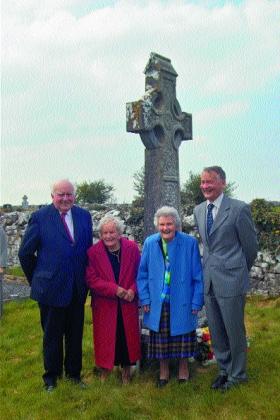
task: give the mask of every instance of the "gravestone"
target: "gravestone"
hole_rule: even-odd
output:
[[[22,198],[22,208],[24,209],[28,209],[29,205],[28,200],[28,198],[25,194]]]
[[[192,115],[181,111],[176,95],[176,82],[177,74],[172,65],[171,60],[156,53],[152,53],[144,71],[145,77],[145,94],[140,100],[126,104],[126,130],[130,132],[139,134],[145,147],[145,187],[144,210],[144,237],[154,232],[153,218],[157,209],[164,205],[174,206],[180,212],[179,156],[178,150],[182,140],[192,140]]]

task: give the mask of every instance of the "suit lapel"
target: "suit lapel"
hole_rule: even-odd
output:
[[[198,226],[202,227],[199,230],[202,242],[205,243],[208,239],[208,237],[206,233],[206,215],[207,203],[205,200],[200,206],[199,211],[197,215],[197,220]]]
[[[217,215],[215,219],[209,236],[211,236],[220,225],[227,219],[229,213],[230,205],[230,201],[228,197],[224,196],[219,210]]]
[[[68,240],[69,240],[67,233],[63,224],[61,218],[59,211],[52,205],[51,206],[51,221],[53,226],[55,227],[56,231]]]

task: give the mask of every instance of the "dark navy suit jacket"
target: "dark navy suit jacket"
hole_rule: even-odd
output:
[[[92,220],[89,212],[76,206],[72,206],[71,210],[73,221],[75,242],[73,244],[68,237],[64,227],[58,210],[51,204],[33,213],[29,221],[19,252],[19,258],[24,272],[31,286],[31,298],[42,304],[59,307],[67,306],[71,301],[74,286],[75,284],[80,302],[84,303],[87,293],[87,289],[85,281],[85,270],[87,262],[87,250],[92,244]]]

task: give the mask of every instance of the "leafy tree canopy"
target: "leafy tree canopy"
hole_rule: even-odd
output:
[[[76,201],[81,204],[86,204],[84,203],[93,204],[102,204],[108,202],[112,197],[112,193],[115,188],[110,184],[105,183],[103,179],[91,182],[84,181],[76,186]]]

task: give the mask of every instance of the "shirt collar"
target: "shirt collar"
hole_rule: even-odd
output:
[[[65,213],[65,216],[70,216],[71,218],[71,210],[70,208],[67,212],[63,212],[59,211],[60,215],[62,215],[62,213]]]
[[[221,205],[222,200],[224,196],[224,193],[222,193],[212,202],[217,209],[219,209]],[[211,203],[208,199],[207,201],[207,206]]]

